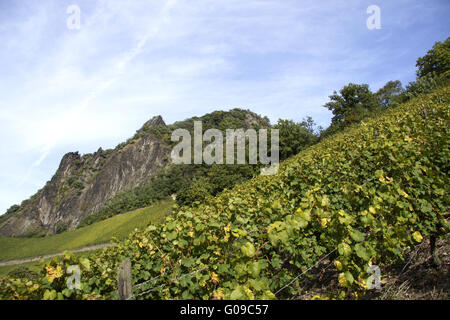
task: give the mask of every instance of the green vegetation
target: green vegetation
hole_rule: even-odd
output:
[[[192,135],[194,128],[194,121],[201,121],[204,131],[212,128],[224,131],[227,129],[233,129],[246,128],[250,127],[256,130],[270,127],[270,120],[266,117],[262,117],[250,111],[237,108],[227,111],[215,111],[200,117],[193,117],[183,121],[179,121],[165,127],[160,126],[156,126],[148,128],[144,128],[144,131],[150,131],[171,145],[176,144],[176,142],[172,142],[170,138],[173,131],[177,129],[187,129]],[[251,124],[247,122],[251,119]]]
[[[370,90],[368,84],[356,84],[350,83],[342,88],[338,94],[335,90],[329,97],[330,101],[323,106],[327,108],[333,113],[332,124],[322,132],[321,138],[327,137],[348,127],[370,117],[375,117],[386,108],[391,107],[395,107],[423,94],[431,93],[438,88],[447,86],[450,82],[450,37],[443,42],[436,42],[432,49],[428,51],[425,56],[418,58],[416,65],[417,69],[417,80],[411,82],[404,88],[399,80],[389,81],[384,86],[374,93]]]
[[[16,265],[0,266],[0,277],[5,276],[7,276],[11,278],[29,278],[23,274],[22,271],[26,271],[27,270],[37,275],[42,267],[42,265],[37,263],[38,262],[27,262],[27,263]]]
[[[151,207],[140,209],[99,222],[86,227],[64,232],[53,236],[38,238],[12,238],[0,237],[0,246],[2,249],[0,252],[0,261],[25,258],[48,254],[59,253],[65,250],[71,250],[97,244],[108,243],[114,237],[118,239],[123,239],[132,231],[136,228],[142,227],[152,223],[156,223],[161,221],[168,214],[173,203],[171,200],[165,200],[156,204]]]
[[[431,50],[429,50],[425,56],[418,59],[416,64],[417,70],[417,77],[422,78],[430,76],[446,76],[446,77],[450,76],[450,37],[443,42],[437,41]]]
[[[366,84],[359,85],[350,83],[340,90],[338,95],[336,91],[329,97],[331,101],[324,105],[333,113],[332,125],[341,125],[347,126],[355,122],[359,122],[364,117],[364,113],[372,111],[379,106],[376,96],[369,90],[369,86]]]
[[[210,165],[202,164],[200,165],[170,165],[166,170],[155,176],[150,177],[148,181],[133,189],[119,194],[109,200],[95,213],[82,220],[78,227],[82,227],[127,211],[148,206],[155,202],[173,194],[177,195],[176,201],[179,206],[199,204],[208,197],[214,197],[222,191],[248,180],[260,173],[260,166],[254,165]],[[253,113],[248,110],[233,109],[229,111],[217,111],[200,117],[196,117],[167,126],[161,126],[143,127],[131,140],[137,140],[140,135],[150,132],[161,138],[168,144],[175,144],[170,139],[171,134],[174,130],[182,128],[193,134],[193,120],[202,121],[203,132],[209,129],[214,128],[224,131],[230,129],[246,128],[251,127],[257,130],[261,128],[271,128],[269,120]],[[291,120],[280,120],[273,128],[280,129],[280,160],[285,159],[297,153],[318,141],[318,136],[314,131],[315,124],[310,118],[298,124]]]
[[[0,277],[8,276],[10,278],[22,278],[29,279],[30,275],[34,278],[35,275],[40,273],[44,265],[50,263],[55,258],[48,258],[46,259],[41,259],[38,261],[27,262],[19,264],[13,265],[0,266]],[[104,249],[98,249],[96,250],[77,252],[73,255],[78,258],[86,257]],[[29,276],[25,274],[26,272],[30,272]]]
[[[18,205],[12,205],[6,212],[6,214],[10,214],[15,212],[19,210],[20,208],[20,206]]]
[[[273,128],[279,130],[279,150],[280,160],[286,159],[296,154],[319,141],[319,136],[315,132],[315,126],[314,122],[310,116],[307,119],[299,123],[295,123],[295,122],[291,120],[287,120],[279,119],[277,123]]]
[[[145,230],[133,232],[125,241],[82,260],[68,255],[58,260],[54,259],[41,270],[41,280],[28,282],[8,279],[0,280],[0,290],[2,298],[89,299],[116,298],[116,267],[125,256],[131,258],[133,269],[133,282],[137,284],[158,276],[154,281],[139,289],[156,288],[139,298],[154,299],[194,298],[199,299],[258,299],[287,298],[296,292],[290,286],[275,297],[277,291],[328,253],[339,273],[338,281],[342,289],[338,292],[323,293],[332,298],[352,298],[364,296],[367,289],[367,267],[374,263],[382,267],[402,259],[402,253],[409,246],[422,242],[425,237],[447,232],[449,227],[443,216],[449,211],[450,199],[444,196],[449,190],[448,164],[449,154],[450,88],[447,87],[385,111],[381,116],[369,119],[334,136],[326,139],[282,163],[276,176],[259,176],[194,208],[183,207],[175,215],[167,217],[163,224],[148,226]],[[65,285],[67,276],[63,271],[70,263],[82,265],[82,290],[68,290]],[[192,276],[176,280],[180,276],[202,268],[207,269]]]
[[[45,264],[39,273],[39,279],[0,278],[0,297],[5,299],[117,299],[116,271],[118,264],[125,258],[131,259],[133,284],[141,284],[138,299],[261,299],[289,298],[297,292],[290,284],[295,277],[312,267],[322,258],[327,257],[333,262],[339,287],[337,291],[321,293],[323,298],[363,298],[368,291],[369,274],[366,269],[374,264],[384,268],[403,260],[404,252],[428,238],[433,239],[448,234],[450,226],[446,219],[450,208],[449,188],[450,132],[450,88],[447,69],[433,67],[431,72],[418,72],[418,79],[402,90],[398,82],[390,82],[374,95],[367,86],[351,84],[332,96],[329,105],[336,118],[330,130],[321,135],[319,142],[281,163],[278,173],[272,176],[257,176],[231,189],[225,189],[215,197],[207,196],[193,206],[181,206],[161,224],[152,223],[142,230],[133,231],[122,243],[82,258],[68,253]],[[66,288],[66,267],[78,263],[82,271],[80,291]],[[208,181],[195,176],[187,187],[192,189],[190,202],[211,191]],[[434,60],[447,59],[438,49],[428,53]],[[279,121],[279,125],[290,127],[295,123]],[[301,281],[297,281],[294,286],[302,287]]]

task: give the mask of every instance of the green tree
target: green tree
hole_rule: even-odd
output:
[[[375,94],[378,100],[380,106],[385,107],[387,107],[391,105],[404,90],[400,81],[398,80],[394,80],[396,81],[389,81],[381,88]]]
[[[416,72],[418,78],[421,78],[432,75],[440,76],[443,75],[448,76],[450,73],[450,36],[443,42],[439,41],[434,44],[431,50],[428,51],[426,55],[417,59],[416,67],[418,68]]]
[[[340,90],[338,95],[336,91],[328,97],[332,100],[323,106],[332,111],[333,115],[332,121],[332,125],[342,126],[346,126],[352,123],[360,121],[362,119],[379,106],[379,104],[376,95],[372,93],[367,84],[357,84],[349,83]]]
[[[6,212],[6,214],[11,214],[18,211],[20,208],[20,206],[15,204],[16,205],[12,205]]]
[[[180,190],[177,194],[176,203],[181,206],[184,205],[188,205],[192,204],[197,201],[202,202],[211,195],[212,187],[206,178],[202,177],[194,180],[191,184]]]
[[[416,80],[408,83],[404,91],[399,95],[395,97],[394,102],[396,104],[402,103],[420,95],[429,93],[439,87],[447,85],[450,83],[450,38],[447,38],[443,43],[438,41],[434,45],[432,49],[428,51],[426,55],[418,58],[416,63],[417,71],[416,69],[417,78]]]
[[[296,123],[292,120],[279,119],[277,123],[274,128],[279,130],[279,145],[280,159],[282,160],[287,158],[298,153],[302,150],[318,141],[318,137],[314,134],[314,130],[315,124],[311,117],[309,117],[300,123]]]

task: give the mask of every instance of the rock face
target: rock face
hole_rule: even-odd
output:
[[[132,189],[147,181],[153,175],[167,167],[170,163],[170,156],[171,150],[170,133],[177,128],[193,128],[193,120],[200,120],[205,122],[205,127],[217,128],[221,130],[228,128],[264,128],[270,126],[269,120],[262,118],[249,110],[234,109],[229,111],[218,111],[199,117],[195,117],[166,126],[161,116],[156,116],[145,123],[136,133],[134,137],[119,145],[113,150],[99,150],[92,154],[81,155],[77,152],[67,153],[62,159],[58,169],[52,178],[45,186],[29,199],[24,201],[12,211],[0,216],[0,236],[42,236],[57,233],[77,227],[83,218],[96,212],[110,199],[119,193]]]
[[[52,234],[68,229],[75,228],[83,218],[95,212],[109,199],[118,193],[134,188],[168,165],[171,149],[169,145],[152,133],[151,127],[166,126],[162,118],[158,116],[146,122],[133,138],[111,150],[104,151],[100,148],[97,152],[81,156],[78,152],[67,153],[62,159],[59,168],[50,181],[30,199],[25,201],[17,212],[3,216],[0,222],[0,236],[23,236]]]

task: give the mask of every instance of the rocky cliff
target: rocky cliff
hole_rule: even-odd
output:
[[[133,138],[111,150],[99,150],[92,154],[81,155],[77,152],[67,153],[62,159],[58,169],[50,181],[30,199],[23,202],[19,209],[15,212],[1,217],[0,226],[0,236],[24,236],[52,234],[76,227],[83,218],[95,212],[109,199],[118,193],[135,187],[169,164],[170,150],[169,145],[155,135],[149,128],[160,126],[166,126],[162,118],[158,116],[150,120],[139,130]]]
[[[0,236],[40,236],[57,233],[77,227],[84,218],[96,212],[109,200],[113,198],[119,193],[134,189],[148,181],[149,177],[161,171],[170,164],[170,154],[173,144],[170,140],[171,132],[179,127],[193,131],[193,120],[200,120],[203,124],[203,130],[210,128],[216,128],[220,130],[231,128],[265,128],[270,126],[268,119],[260,116],[248,110],[235,109],[228,111],[216,111],[203,116],[190,118],[167,126],[160,116],[154,117],[143,125],[131,139],[118,145],[115,149],[105,150],[100,149],[92,154],[81,155],[77,152],[67,153],[62,159],[58,169],[52,178],[45,186],[29,199],[22,202],[20,206],[13,206],[9,213],[0,216]]]

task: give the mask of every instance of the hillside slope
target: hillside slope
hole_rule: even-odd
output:
[[[0,236],[19,236],[52,234],[76,227],[83,218],[99,209],[107,200],[119,192],[134,187],[147,180],[149,176],[157,172],[168,164],[167,158],[170,153],[170,148],[160,139],[151,133],[148,133],[123,145],[119,145],[116,149],[104,151],[100,148],[96,153],[81,155],[77,152],[67,153],[62,159],[58,169],[50,181],[30,199],[23,202],[19,210],[8,216],[0,218]],[[144,126],[165,126],[164,121],[158,116],[147,122]]]
[[[106,214],[100,211],[109,205],[120,207],[113,210],[115,214],[147,206],[155,200],[149,192],[152,187],[151,177],[163,172],[171,163],[170,154],[173,143],[170,140],[171,132],[177,128],[185,128],[191,130],[193,126],[193,120],[202,120],[204,130],[212,127],[221,129],[230,128],[264,127],[269,125],[269,121],[248,110],[234,109],[229,111],[218,111],[199,117],[195,117],[166,126],[162,118],[157,116],[148,121],[127,141],[118,145],[114,150],[105,150],[99,149],[96,153],[81,155],[77,152],[71,152],[64,156],[56,173],[45,186],[29,199],[24,201],[12,211],[0,217],[0,236],[40,236],[58,233],[76,228],[82,221],[90,223],[107,217],[110,212]],[[134,197],[133,190],[138,190],[140,199],[134,204],[126,196]],[[94,218],[89,220],[95,213],[100,213]],[[160,199],[169,195],[164,193]],[[203,170],[207,172],[209,168]]]
[[[170,209],[173,204],[173,200],[165,200],[146,208],[139,209],[110,218],[79,229],[67,231],[53,236],[37,238],[22,238],[0,237],[0,262],[15,259],[19,259],[59,253],[65,250],[72,250],[84,247],[98,244],[109,243],[112,238],[123,239],[136,228],[140,228],[152,223],[159,223],[170,211]]]
[[[128,256],[133,264],[133,284],[146,283],[135,288],[135,298],[154,299],[194,298],[199,299],[260,299],[287,298],[296,292],[291,285],[302,286],[301,281],[292,282],[301,274],[326,257],[332,261],[339,272],[337,280],[343,291],[334,298],[347,297],[354,298],[368,291],[367,267],[374,264],[382,267],[402,259],[404,250],[423,241],[428,236],[448,233],[448,222],[444,219],[450,207],[448,174],[449,168],[450,88],[446,87],[384,112],[381,116],[362,122],[357,126],[322,141],[281,164],[278,174],[273,176],[259,176],[220,195],[196,208],[183,207],[173,216],[168,217],[162,225],[151,225],[145,230],[132,233],[124,242],[89,257],[89,265],[83,268],[81,292],[65,289],[66,275],[54,270],[64,270],[67,265],[78,263],[86,266],[86,261],[79,261],[69,256],[60,261],[53,261],[43,271],[46,276],[34,283],[32,289],[4,278],[0,283],[0,295],[4,298],[58,298],[84,299],[116,298],[116,265]]]

